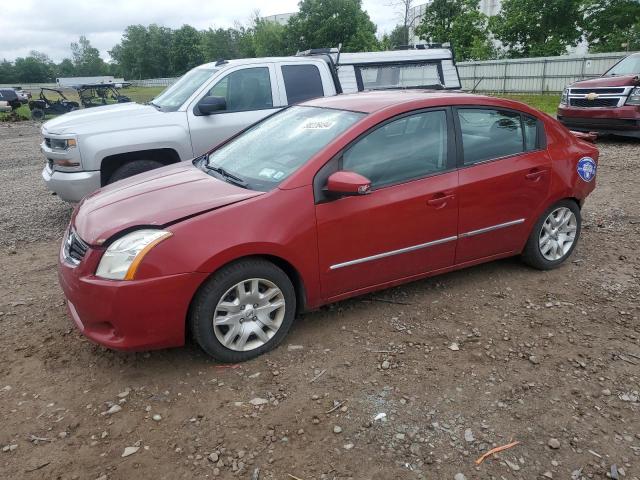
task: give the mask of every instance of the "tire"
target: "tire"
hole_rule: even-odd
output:
[[[120,180],[164,166],[162,163],[152,160],[135,160],[124,164],[115,170],[110,177],[106,184],[110,184]]]
[[[527,265],[540,270],[549,270],[559,267],[570,257],[579,240],[581,229],[581,216],[579,207],[574,200],[561,200],[550,207],[543,213],[534,226],[522,254],[522,259]],[[562,221],[568,218],[566,225],[562,227]]]
[[[189,325],[194,341],[209,355],[220,362],[233,363],[249,360],[275,348],[285,337],[293,322],[296,310],[296,297],[293,285],[286,273],[271,262],[260,259],[246,259],[225,266],[204,283],[195,296],[189,312]],[[242,298],[238,295],[240,288],[244,289],[246,297]],[[258,286],[258,297],[254,293],[255,281]],[[258,298],[270,291],[271,297]],[[260,339],[255,332],[263,332]]]
[[[36,108],[35,108],[31,110],[31,119],[34,120],[39,121],[44,119],[45,117],[45,113],[42,109]]]

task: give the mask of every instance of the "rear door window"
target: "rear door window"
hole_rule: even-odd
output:
[[[287,100],[289,105],[301,102],[310,99],[324,96],[324,94],[320,72],[317,65],[305,64],[299,65],[282,65],[281,68],[284,81]]]
[[[520,113],[505,110],[477,108],[457,108],[462,140],[464,165],[470,165],[489,160],[518,154],[525,151],[523,132]]]

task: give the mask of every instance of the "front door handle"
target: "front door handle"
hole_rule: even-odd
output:
[[[440,192],[435,194],[431,199],[427,200],[427,204],[436,208],[443,208],[449,201],[454,199],[455,195],[451,193]]]
[[[525,179],[535,181],[539,179],[543,176],[545,172],[536,168],[531,170],[525,175]]]

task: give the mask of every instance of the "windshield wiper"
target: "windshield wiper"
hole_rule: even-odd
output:
[[[248,183],[243,179],[228,172],[228,171],[221,167],[208,164],[208,160],[202,164],[207,170],[215,172],[219,174],[224,180],[228,182],[244,188],[248,188]]]
[[[152,101],[151,101],[146,104],[151,105],[155,107],[156,109],[161,111],[162,109],[162,107],[156,104]]]

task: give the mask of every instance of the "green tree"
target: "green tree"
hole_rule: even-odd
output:
[[[586,0],[584,7],[584,35],[588,43],[590,52],[608,52],[626,50],[640,50],[640,3],[636,0]]]
[[[256,16],[254,20],[254,24],[251,30],[251,33],[255,55],[259,57],[268,56],[282,56],[294,53],[287,43],[286,34],[287,27],[276,22],[271,21],[267,21]]]
[[[287,31],[288,42],[294,50],[304,50],[312,48],[323,48],[336,47],[340,42],[344,51],[348,52],[377,50],[379,46],[375,35],[376,27],[362,7],[361,0],[302,0],[299,4],[299,12],[289,20]]]
[[[24,58],[17,58],[14,63],[15,81],[20,82],[25,82],[39,83],[50,82],[54,80],[54,64],[47,55],[36,51],[31,51],[29,56]]]
[[[8,60],[4,59],[0,64],[0,84],[8,84],[13,83],[17,81],[15,69],[13,62],[9,62]]]
[[[381,49],[386,50],[391,50],[397,47],[407,44],[406,40],[408,37],[408,29],[403,25],[398,25],[388,34],[383,35],[380,45]]]
[[[522,57],[551,56],[560,55],[566,53],[568,47],[577,45],[582,35],[580,27],[582,20],[581,5],[584,0],[504,0],[499,14],[491,18],[489,23],[492,33],[506,48],[506,55],[513,58]]]
[[[184,25],[179,29],[174,31],[171,45],[169,62],[171,66],[171,72],[175,75],[181,75],[192,68],[204,63],[204,54],[201,47],[201,33],[194,28],[188,25]]]
[[[488,19],[478,8],[479,0],[434,0],[426,9],[422,20],[416,28],[416,34],[422,39],[430,42],[441,43],[450,42],[454,48],[458,60],[480,60],[492,58],[496,52],[487,29]]]
[[[72,60],[75,68],[75,74],[79,76],[97,76],[105,74],[107,70],[106,64],[100,56],[99,50],[92,46],[91,45],[89,40],[84,36],[80,36],[79,41],[71,43]]]
[[[71,77],[75,76],[75,71],[76,73],[75,67],[71,59],[65,58],[57,65],[55,69],[56,73],[56,77]]]

